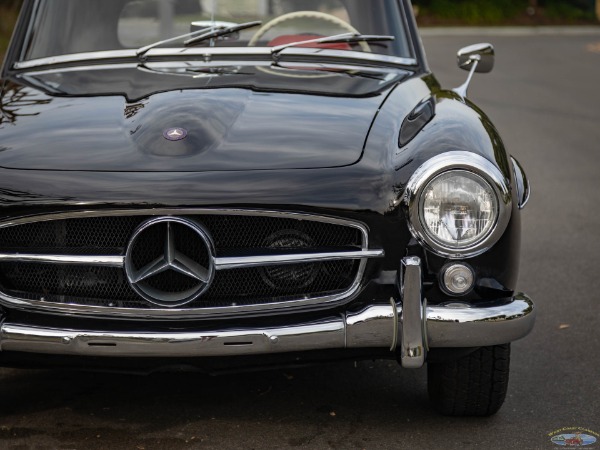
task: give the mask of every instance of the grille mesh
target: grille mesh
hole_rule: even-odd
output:
[[[150,217],[143,216],[131,217],[107,217],[70,219],[32,223],[0,229],[0,245],[3,250],[18,250],[43,253],[62,251],[85,253],[95,249],[110,250],[117,254],[124,254],[124,250],[130,237],[139,225]],[[360,247],[361,243],[360,231],[351,227],[314,221],[255,216],[230,216],[204,215],[193,218],[208,229],[214,241],[218,256],[226,256],[232,253],[265,248],[269,237],[281,231],[291,230],[308,235],[316,247]]]
[[[282,265],[217,271],[212,285],[201,297],[182,308],[202,308],[277,303],[338,294],[348,291],[353,284],[359,269],[359,260]],[[15,262],[2,262],[0,266],[0,290],[10,296],[34,301],[96,306],[147,309],[157,307],[140,298],[128,283],[123,269],[119,268]],[[214,241],[217,256],[241,256],[258,252],[337,250],[357,249],[363,245],[361,231],[351,226],[288,218],[232,215],[186,216],[202,224]],[[4,251],[28,253],[124,255],[129,240],[138,226],[151,217],[147,216],[75,218],[25,224],[0,229],[0,248]],[[151,280],[156,287],[164,291],[181,291],[191,279],[169,270]],[[148,249],[137,253],[141,259],[137,264],[144,265],[163,252],[164,234],[157,226],[157,240],[144,239]],[[196,249],[189,247],[185,230],[176,232],[178,250],[193,255]]]
[[[129,238],[135,229],[144,219],[139,217],[100,217],[96,218],[83,218],[30,223],[28,224],[0,229],[0,244],[3,249],[20,249],[30,251],[34,250],[43,253],[54,252],[69,249],[69,251],[77,250],[81,253],[94,249],[105,249],[114,250],[124,248]]]

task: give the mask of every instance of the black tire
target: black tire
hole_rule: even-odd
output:
[[[433,363],[428,363],[428,391],[430,400],[436,410],[445,415],[452,416],[489,416],[495,414],[501,407],[505,399],[509,378],[510,344],[505,344],[479,348],[474,352],[457,360],[449,362]]]

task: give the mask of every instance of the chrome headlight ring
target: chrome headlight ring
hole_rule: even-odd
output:
[[[433,252],[441,256],[453,259],[472,257],[482,254],[494,245],[500,238],[506,229],[512,213],[512,199],[508,184],[503,174],[492,162],[477,154],[464,151],[453,151],[436,156],[423,163],[415,172],[408,182],[404,198],[410,232],[417,241]],[[494,193],[497,207],[497,213],[491,226],[480,236],[465,245],[458,243],[451,245],[436,238],[429,232],[423,217],[423,198],[425,189],[440,175],[453,172],[459,175],[463,172],[469,173],[483,180]]]

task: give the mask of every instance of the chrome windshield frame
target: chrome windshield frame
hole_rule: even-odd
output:
[[[418,61],[414,58],[395,57],[387,55],[344,50],[313,48],[297,48],[289,47],[279,53],[280,58],[295,60],[313,59],[372,66],[380,65],[403,68],[418,68]],[[210,62],[214,60],[231,61],[254,59],[272,61],[272,47],[212,47],[210,48],[167,48],[153,49],[147,52],[145,56],[148,61],[159,61],[167,59],[189,59]],[[88,65],[95,64],[138,61],[137,50],[132,48],[127,50],[103,51],[62,55],[17,62],[13,64],[12,69],[18,71],[25,71],[54,66]]]

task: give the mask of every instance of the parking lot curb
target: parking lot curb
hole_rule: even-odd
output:
[[[430,37],[441,36],[537,36],[541,35],[554,36],[600,35],[600,26],[556,26],[548,27],[542,26],[540,27],[421,27],[420,32],[422,36]]]

